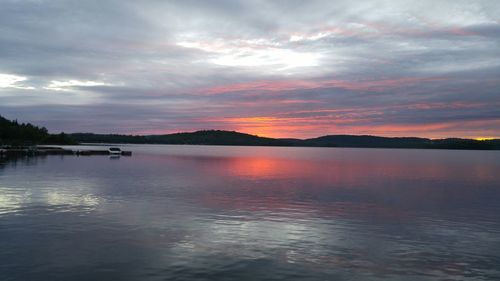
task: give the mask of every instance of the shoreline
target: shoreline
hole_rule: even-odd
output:
[[[0,156],[3,157],[15,156],[13,157],[22,156],[31,156],[54,155],[71,155],[80,156],[103,155],[131,156],[133,152],[129,151],[121,151],[120,153],[116,154],[111,153],[109,150],[79,150],[67,149],[60,147],[50,146],[46,147],[30,146],[20,146],[18,147],[6,147],[0,148]]]

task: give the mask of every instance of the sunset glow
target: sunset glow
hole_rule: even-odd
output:
[[[58,9],[79,12],[58,14],[50,2],[39,1],[35,4],[7,1],[0,12],[0,25],[7,31],[0,39],[0,113],[6,117],[47,127],[51,131],[138,134],[158,134],[204,130],[234,130],[261,136],[307,138],[331,134],[364,134],[388,136],[500,138],[500,130],[500,71],[498,3],[477,1],[464,4],[449,0],[436,5],[431,1],[412,4],[396,1],[345,2],[311,1],[297,7],[290,3],[243,1],[217,2],[212,5],[170,2],[129,2],[125,5],[81,3],[60,5]]]
[[[496,139],[493,137],[477,137],[479,138],[475,138],[475,140],[484,141]]]

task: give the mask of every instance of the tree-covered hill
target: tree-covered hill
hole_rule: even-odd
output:
[[[269,138],[256,136],[248,134],[231,131],[213,130],[204,130],[206,131],[201,131],[186,133],[178,133],[162,135],[148,135],[144,136],[128,135],[105,134],[79,133],[71,134],[72,138],[82,143],[128,143],[143,144],[147,143],[152,144],[181,144],[204,145],[226,145],[281,146],[291,145],[286,141],[278,139]]]
[[[472,139],[449,138],[443,139],[433,139],[410,137],[384,137],[364,135],[359,136],[355,135],[329,135],[316,138],[308,139],[302,141],[302,145],[318,147],[349,147],[382,148],[410,148],[433,149],[460,149],[483,150],[500,150],[500,144],[498,139],[481,141]]]

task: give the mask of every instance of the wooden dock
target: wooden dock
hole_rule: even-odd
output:
[[[101,155],[106,155],[127,156],[131,156],[133,152],[129,151],[121,151],[121,153],[119,154],[111,154],[109,151],[105,150],[77,150],[73,152],[75,153],[74,154],[78,156],[82,156]]]
[[[0,148],[0,156],[4,157],[13,156],[28,156],[51,155],[72,155],[81,156],[104,155],[113,155],[107,150],[82,150],[76,149],[74,150],[70,149],[66,149],[58,147],[19,147],[15,148]],[[131,156],[133,152],[129,151],[121,151],[121,154],[112,154],[118,156]]]

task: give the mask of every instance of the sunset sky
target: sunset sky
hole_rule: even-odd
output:
[[[500,137],[500,1],[351,1],[219,1],[20,1],[0,0],[0,116],[47,127],[50,131],[140,134],[155,134],[212,129],[232,130],[272,137],[294,137],[305,138],[331,134],[369,134],[387,136],[456,137]]]

